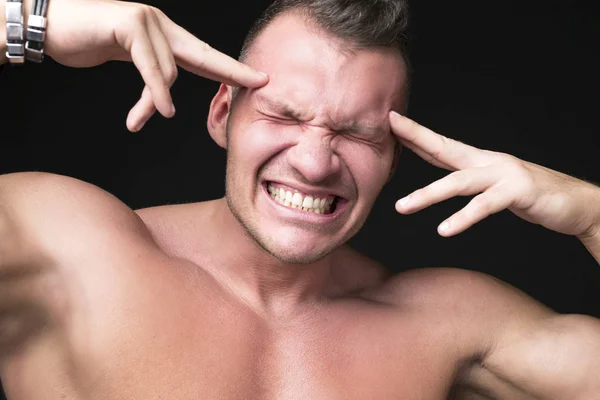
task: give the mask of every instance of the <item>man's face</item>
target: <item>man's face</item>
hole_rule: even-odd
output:
[[[270,82],[259,90],[240,90],[228,120],[226,196],[231,211],[259,245],[280,260],[291,263],[309,263],[317,261],[351,238],[364,223],[379,193],[389,176],[394,156],[395,140],[390,132],[388,116],[390,110],[403,108],[405,77],[405,66],[399,54],[390,49],[344,50],[330,36],[307,26],[301,18],[288,14],[276,18],[258,37],[246,62],[269,75]]]

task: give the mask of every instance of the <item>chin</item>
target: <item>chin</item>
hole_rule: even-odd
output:
[[[270,243],[267,241],[262,241],[253,236],[254,239],[260,247],[272,256],[282,262],[289,264],[299,264],[303,265],[315,263],[333,252],[337,246],[333,248],[330,247],[317,249],[313,248],[309,249],[303,249],[293,245],[285,245]]]
[[[255,230],[244,224],[246,231],[258,246],[275,258],[282,262],[289,264],[312,264],[324,258],[338,248],[340,244],[332,240],[326,241],[321,236],[321,240],[311,239],[303,237],[302,233],[295,234],[279,230],[277,235],[268,234],[267,232]],[[297,240],[300,238],[305,240]]]

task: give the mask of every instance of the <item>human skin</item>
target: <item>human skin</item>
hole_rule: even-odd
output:
[[[240,219],[235,217],[226,200],[133,211],[101,189],[74,179],[46,174],[10,174],[0,180],[2,207],[0,254],[6,254],[1,271],[2,336],[0,373],[10,399],[146,399],[150,398],[279,399],[444,399],[452,389],[457,397],[589,399],[597,392],[589,373],[597,370],[597,323],[581,316],[559,316],[511,286],[479,273],[447,268],[409,271],[392,277],[379,265],[345,246],[337,247],[359,228],[391,168],[394,138],[389,131],[395,117],[387,121],[389,109],[399,109],[400,90],[383,82],[402,81],[401,64],[391,52],[366,51],[351,59],[331,46],[331,39],[290,15],[278,18],[262,37],[249,64],[267,69],[271,80],[263,89],[242,91],[232,114],[230,88],[222,85],[211,105],[208,128],[217,143],[229,149],[227,183]],[[280,180],[328,192],[340,191],[349,198],[346,214],[330,226],[316,215],[312,221],[274,206],[261,190],[261,179]],[[369,144],[333,131],[348,115],[383,124],[388,130],[379,153]],[[263,115],[272,113],[254,102],[259,92],[273,95],[279,92],[312,118],[308,121],[277,121]],[[339,85],[329,70],[356,71],[352,85]],[[304,50],[313,55],[300,57],[309,76],[287,76]],[[423,131],[406,129],[406,144],[419,143]],[[423,206],[432,196],[414,194],[410,204]],[[260,45],[281,57],[261,61]],[[283,258],[318,258],[312,263],[284,263]],[[360,90],[361,96],[350,96],[343,90]],[[254,230],[256,239],[247,233],[244,224]],[[379,70],[382,74],[363,74],[364,70]],[[278,42],[296,45],[277,47]]]

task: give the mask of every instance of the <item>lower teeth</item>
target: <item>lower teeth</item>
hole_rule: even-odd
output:
[[[327,205],[324,209],[322,208],[308,208],[295,205],[291,204],[287,204],[283,201],[281,201],[279,196],[272,194],[271,195],[272,199],[273,198],[279,203],[286,206],[291,208],[300,209],[304,211],[311,212],[319,214],[327,214],[331,213],[332,205]]]

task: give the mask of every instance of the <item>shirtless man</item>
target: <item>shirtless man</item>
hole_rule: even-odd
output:
[[[201,203],[132,210],[98,187],[68,177],[39,173],[10,174],[0,177],[0,371],[9,400],[100,399],[379,399],[600,399],[600,321],[586,315],[560,315],[507,284],[485,274],[450,268],[413,270],[390,276],[383,267],[343,245],[362,226],[377,195],[394,169],[396,143],[401,143],[434,164],[455,172],[398,202],[398,213],[411,213],[453,196],[478,194],[470,204],[439,226],[440,235],[455,235],[490,214],[507,208],[526,220],[578,238],[600,262],[600,188],[505,154],[481,150],[447,139],[395,113],[404,110],[407,80],[406,65],[397,42],[404,18],[402,1],[388,1],[390,13],[378,14],[376,2],[305,1],[303,7],[276,12],[246,42],[243,65],[207,46],[152,7],[106,0],[50,0],[46,50],[53,59],[68,66],[92,66],[111,60],[132,60],[148,86],[126,120],[130,130],[138,130],[156,109],[166,118],[174,114],[169,88],[176,77],[176,64],[199,75],[225,82],[211,102],[207,128],[217,144],[227,149],[226,197]],[[343,15],[374,17],[358,19],[353,28],[343,24]]]

